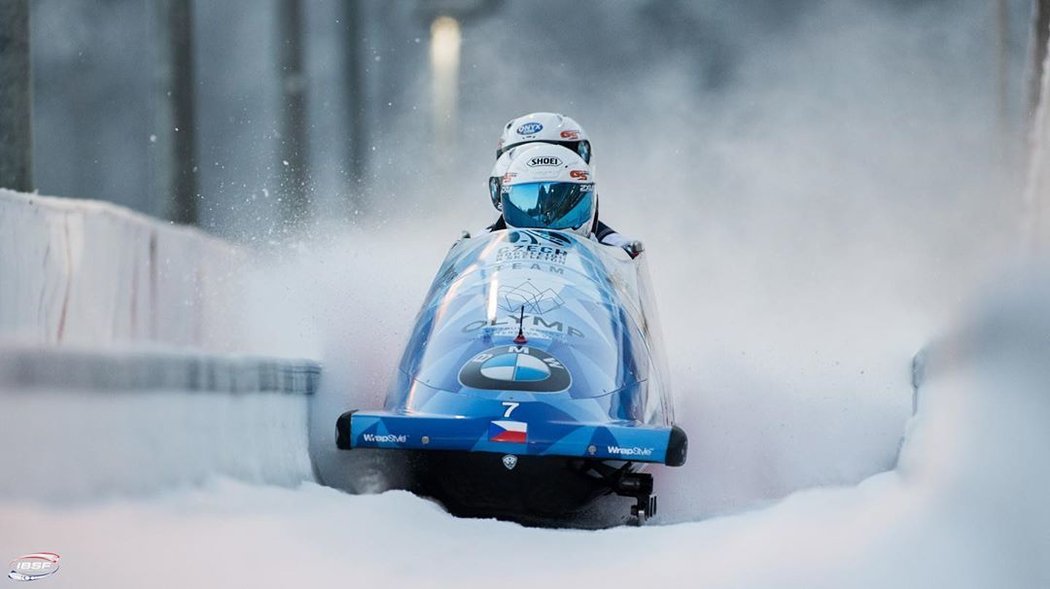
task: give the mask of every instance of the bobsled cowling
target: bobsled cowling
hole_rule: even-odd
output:
[[[433,449],[625,459],[641,462],[678,463],[678,458],[666,459],[673,425],[672,400],[668,391],[644,255],[633,261],[622,250],[560,231],[510,229],[460,241],[451,249],[428,292],[400,365],[399,373],[382,412],[355,412],[348,447]],[[504,425],[516,430],[503,434]]]
[[[636,499],[630,513],[641,523],[657,510],[651,474],[639,472],[644,462],[680,466],[686,460],[687,436],[675,423],[644,254],[633,260],[622,250],[567,232],[538,229],[509,229],[460,240],[450,250],[426,296],[383,409],[346,411],[336,422],[339,449],[371,448],[403,452],[410,462],[417,491],[440,499],[453,513],[520,518],[541,515],[560,518],[609,493]]]

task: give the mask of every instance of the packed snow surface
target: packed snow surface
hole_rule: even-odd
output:
[[[1044,384],[1050,379],[1050,311],[1050,283],[1024,279],[931,348],[929,370],[921,390],[918,415],[910,423],[898,467],[853,484],[800,491],[767,506],[732,515],[640,528],[622,527],[599,531],[535,529],[493,520],[454,519],[433,503],[401,491],[355,496],[309,483],[296,488],[256,487],[219,479],[206,486],[127,500],[52,504],[17,502],[0,505],[0,551],[12,556],[45,549],[62,555],[61,570],[47,582],[54,587],[316,586],[348,582],[370,585],[488,587],[496,580],[515,586],[634,586],[660,584],[718,587],[1038,587],[1050,584],[1050,512],[1043,494],[1049,483],[1050,401]]]

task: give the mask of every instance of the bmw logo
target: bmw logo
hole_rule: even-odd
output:
[[[492,348],[474,356],[460,369],[459,380],[464,386],[478,389],[493,390],[539,392],[558,392],[567,389],[571,384],[571,375],[561,362],[546,352],[527,346],[510,345]]]
[[[517,382],[535,382],[545,380],[550,377],[551,371],[549,367],[536,357],[522,353],[504,353],[489,359],[482,364],[479,370],[484,377],[494,380]]]
[[[516,131],[518,135],[533,135],[539,132],[543,129],[543,124],[536,122],[528,122],[518,127]]]

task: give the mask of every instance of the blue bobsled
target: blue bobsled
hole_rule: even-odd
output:
[[[686,461],[686,434],[674,425],[672,400],[660,351],[658,329],[643,255],[633,261],[622,251],[561,231],[511,229],[460,240],[451,249],[427,295],[383,411],[347,411],[337,421],[337,444],[340,449],[377,448],[411,452],[420,492],[437,497],[456,513],[504,516],[517,519],[560,517],[572,513],[602,494],[615,493],[636,498],[632,513],[642,522],[655,511],[651,475],[637,471],[644,462],[680,466]]]

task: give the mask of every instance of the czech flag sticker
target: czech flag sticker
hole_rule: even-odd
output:
[[[527,443],[527,423],[523,422],[502,420],[490,422],[489,433],[489,441],[494,442],[521,443]]]

